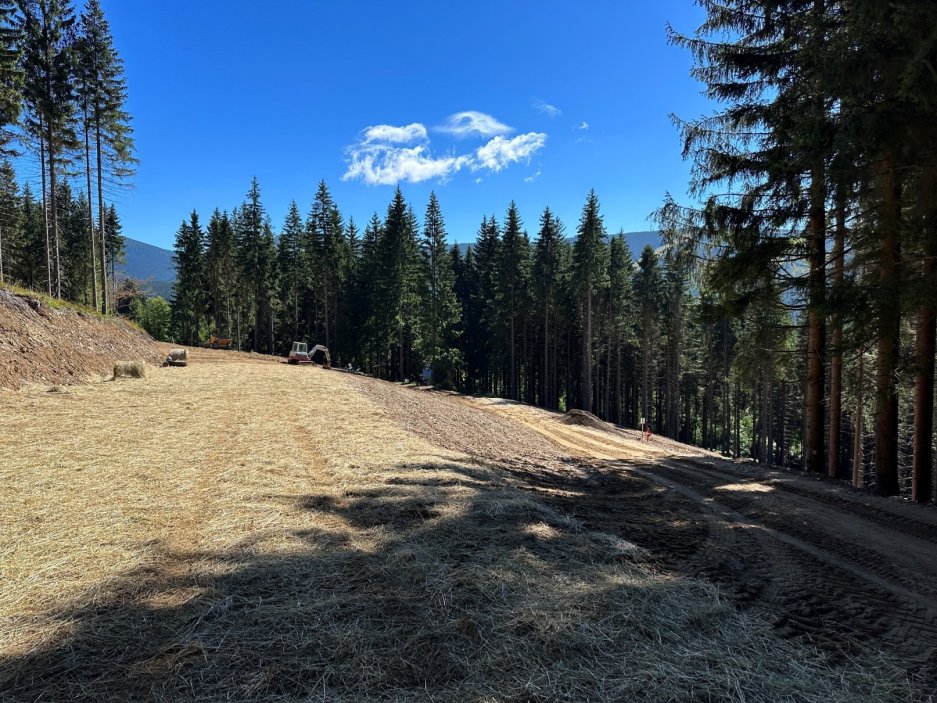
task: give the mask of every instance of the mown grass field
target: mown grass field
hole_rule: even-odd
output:
[[[910,696],[902,677],[874,662],[829,661],[804,643],[780,639],[764,621],[735,609],[711,584],[668,571],[624,536],[591,527],[543,497],[518,487],[516,472],[585,474],[585,459],[494,408],[436,394],[408,393],[404,406],[396,386],[333,371],[294,367],[247,355],[196,350],[187,369],[153,369],[146,380],[122,380],[55,390],[0,391],[0,472],[4,509],[0,514],[0,700],[432,700],[436,701],[645,700],[880,700]],[[594,430],[566,427],[587,439]]]

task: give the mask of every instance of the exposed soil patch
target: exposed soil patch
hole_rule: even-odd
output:
[[[160,363],[160,353],[156,343],[147,335],[120,318],[103,319],[67,308],[54,308],[37,298],[15,294],[0,287],[0,388],[16,389],[30,384],[59,385],[75,384],[110,377],[115,361],[139,361],[151,364]]]

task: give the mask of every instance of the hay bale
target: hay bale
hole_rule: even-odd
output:
[[[144,361],[119,361],[115,363],[113,375],[114,379],[123,378],[146,378],[146,367]]]
[[[170,366],[187,366],[187,350],[183,348],[175,348],[170,350],[165,363]]]

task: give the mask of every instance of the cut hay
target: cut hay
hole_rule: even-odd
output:
[[[194,364],[190,374],[158,373],[146,384],[99,384],[58,397],[41,392],[0,397],[0,475],[6,505],[0,516],[0,697],[11,700],[604,701],[900,700],[907,696],[901,679],[869,657],[863,666],[829,664],[813,650],[776,638],[767,624],[736,612],[711,586],[656,571],[633,544],[588,530],[543,499],[518,489],[505,472],[483,459],[439,447],[387,418],[387,409],[358,393],[356,383],[379,383],[344,374],[295,374],[282,363],[235,363],[233,353],[228,362]],[[328,422],[309,421],[309,398],[327,399]],[[543,440],[514,427],[512,436],[535,447]],[[70,431],[49,433],[51,420]]]
[[[146,378],[147,373],[145,363],[141,361],[119,361],[114,363],[113,376],[114,380],[127,378],[138,379]]]

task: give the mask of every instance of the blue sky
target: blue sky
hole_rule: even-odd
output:
[[[325,178],[345,217],[352,215],[362,226],[374,211],[383,215],[397,182],[421,216],[431,189],[438,194],[451,241],[472,241],[483,213],[503,216],[511,199],[516,200],[527,229],[534,235],[541,210],[548,204],[573,233],[589,188],[596,188],[609,231],[651,229],[646,218],[668,191],[684,198],[689,170],[680,157],[680,142],[667,114],[693,117],[708,110],[699,86],[689,77],[690,55],[666,43],[665,22],[692,32],[702,15],[691,0],[571,2],[320,2],[288,0],[265,4],[226,0],[103,1],[126,70],[140,165],[133,189],[118,195],[125,235],[169,248],[179,223],[194,207],[205,219],[216,206],[229,209],[239,204],[256,174],[275,230],[279,230],[291,198],[307,213],[319,180]]]

